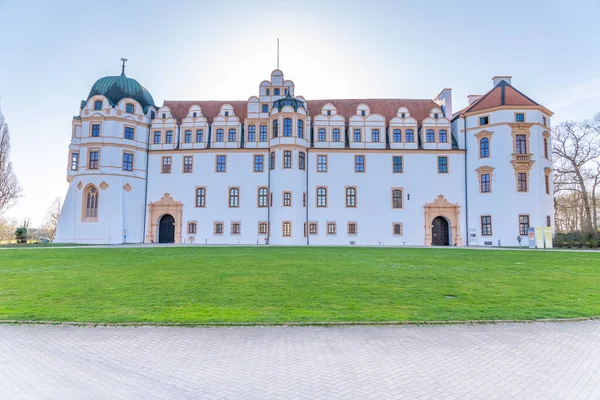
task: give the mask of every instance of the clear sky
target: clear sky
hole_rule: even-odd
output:
[[[30,217],[34,226],[40,223],[54,197],[67,194],[66,172],[72,117],[78,113],[80,100],[86,99],[92,84],[102,76],[120,74],[120,57],[129,58],[126,74],[136,79],[150,91],[159,106],[165,100],[244,100],[257,93],[258,86],[276,66],[276,37],[281,39],[280,66],[286,78],[295,81],[297,94],[309,99],[336,98],[433,98],[445,87],[453,88],[454,111],[465,106],[467,94],[482,94],[491,89],[493,75],[513,75],[513,86],[555,112],[552,124],[565,120],[591,118],[600,108],[600,0],[544,1],[509,0],[495,1],[364,1],[306,0],[293,2],[285,0],[211,1],[58,1],[0,0],[0,105],[12,133],[12,160],[25,196],[6,215],[19,219]]]

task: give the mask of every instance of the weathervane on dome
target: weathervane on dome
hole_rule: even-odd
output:
[[[119,59],[122,61],[122,75],[125,75],[124,70],[125,72],[125,65],[128,60],[129,59],[123,58]]]

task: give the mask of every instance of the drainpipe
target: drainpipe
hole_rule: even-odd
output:
[[[466,246],[469,246],[469,224],[468,201],[468,182],[467,165],[468,161],[467,152],[467,118],[465,115],[464,120],[464,128],[465,150],[464,174],[465,190],[465,206],[466,228]]]
[[[309,148],[310,144],[309,144],[306,149],[305,165],[306,181],[306,196],[305,200],[306,208],[306,242],[307,246],[310,245],[310,241],[309,236],[310,236],[309,221],[309,196],[308,192],[309,184]]]

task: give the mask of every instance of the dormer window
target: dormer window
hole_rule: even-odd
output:
[[[94,110],[102,110],[103,102],[102,100],[96,100],[94,103]]]
[[[166,113],[162,113],[162,119],[166,119]]]
[[[479,118],[479,125],[488,125],[489,123],[489,118],[488,116],[484,116]]]
[[[280,90],[279,88],[275,88],[274,91],[274,96],[279,96],[280,94]]]
[[[331,116],[331,110],[327,110],[327,115],[330,116]]]
[[[197,116],[197,112],[193,112],[193,118],[196,118]]]
[[[361,116],[365,116],[366,115],[366,111],[365,110],[361,110]]]
[[[154,111],[151,111],[150,114],[150,118],[153,119],[154,119],[156,115]]]
[[[406,114],[405,113],[401,113],[401,117],[403,120],[406,116]]]
[[[224,113],[225,117],[228,117],[229,115],[229,111],[225,111]]]
[[[439,114],[437,113],[434,114],[434,119],[436,119],[437,121]]]
[[[266,95],[269,96],[270,94],[270,89],[266,89]]]
[[[130,103],[127,103],[126,106],[126,112],[132,114],[134,113],[134,105]]]

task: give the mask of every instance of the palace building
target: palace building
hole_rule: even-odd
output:
[[[550,122],[552,112],[514,88],[508,75],[495,77],[488,93],[469,96],[467,107],[453,114],[451,89],[443,89],[434,99],[349,99],[309,100],[297,94],[295,86],[279,69],[259,85],[257,94],[246,101],[165,101],[159,108],[146,88],[125,75],[124,66],[121,75],[103,77],[95,83],[73,119],[67,171],[69,185],[54,241],[68,243],[170,243],[276,245],[499,245],[517,245],[517,237],[526,237],[529,227],[553,226],[553,200]]]

